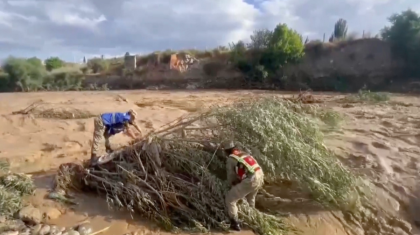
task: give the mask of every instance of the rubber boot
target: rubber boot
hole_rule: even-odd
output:
[[[241,231],[240,225],[239,222],[235,221],[237,220],[231,219],[230,229],[231,228],[233,230],[237,231]]]

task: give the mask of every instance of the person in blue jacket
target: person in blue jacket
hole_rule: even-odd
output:
[[[142,131],[135,122],[137,113],[132,109],[127,112],[123,113],[118,112],[114,113],[104,113],[94,119],[94,126],[93,139],[91,151],[91,160],[95,160],[98,156],[98,150],[100,141],[105,137],[105,146],[107,154],[112,152],[109,140],[110,137],[121,132],[125,132],[129,136],[135,140],[136,136],[130,128],[130,125],[134,127],[138,131],[140,135],[142,135]]]

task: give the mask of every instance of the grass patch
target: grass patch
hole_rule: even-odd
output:
[[[225,157],[218,154],[216,144],[228,138],[249,149],[256,149],[261,153],[255,156],[263,168],[267,181],[274,182],[285,174],[300,183],[303,188],[310,191],[314,199],[328,206],[333,206],[347,210],[354,207],[358,178],[345,168],[323,144],[323,135],[318,125],[320,121],[329,122],[336,120],[336,116],[327,111],[319,111],[317,106],[299,104],[277,98],[266,98],[242,101],[229,106],[215,107],[208,112],[184,117],[166,125],[143,140],[115,152],[113,160],[93,170],[85,171],[73,166],[79,173],[62,172],[60,186],[87,189],[104,194],[112,207],[125,208],[132,212],[137,212],[157,222],[167,229],[207,232],[212,229],[227,230],[225,221],[229,220],[225,211],[224,197],[228,189],[226,184]],[[261,235],[278,235],[285,234],[295,229],[285,224],[281,218],[255,210],[244,203],[240,205],[240,218],[250,228]],[[72,179],[73,183],[67,180],[75,176],[79,179]],[[215,143],[210,150],[205,146],[211,146]]]
[[[344,98],[345,101],[347,102],[354,103],[365,102],[370,103],[374,103],[385,102],[390,100],[390,98],[389,94],[380,92],[371,92],[370,90],[362,89],[356,94],[350,95]]]
[[[34,191],[35,187],[30,177],[24,174],[1,173],[8,171],[8,167],[1,170],[0,173],[0,215],[5,216],[9,218],[23,207],[23,203],[22,198],[27,195],[31,195]],[[0,161],[0,166],[7,166],[9,165],[3,161]]]

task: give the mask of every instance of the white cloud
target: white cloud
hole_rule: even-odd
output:
[[[302,0],[182,0],[175,1],[161,0],[75,0],[71,1],[57,0],[52,1],[40,0],[0,0],[0,59],[9,55],[24,56],[38,56],[44,58],[50,56],[59,56],[71,61],[75,58],[78,62],[85,55],[122,55],[126,52],[149,52],[157,50],[192,48],[210,48],[243,39],[248,39],[253,30],[261,28],[273,29],[277,23],[285,23],[311,39],[322,38],[322,34],[330,35],[336,20],[343,18],[347,20],[350,31],[354,31],[360,34],[363,30],[375,34],[386,24],[386,20],[391,14],[400,12],[409,8],[420,9],[418,1],[410,0],[322,0],[318,1]]]

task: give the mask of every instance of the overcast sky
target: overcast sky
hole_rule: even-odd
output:
[[[322,38],[323,33],[331,34],[335,22],[340,18],[346,18],[350,32],[356,32],[361,35],[364,30],[374,35],[386,24],[389,16],[407,9],[420,10],[420,0],[250,0],[0,0],[0,60],[10,55],[22,57],[36,56],[43,59],[52,56],[58,56],[68,61],[81,61],[84,55],[90,57],[103,54],[105,57],[122,55],[126,52],[143,54],[157,50],[195,48],[200,49],[211,48],[242,39],[248,39],[253,30],[261,28],[273,29],[276,24],[285,23],[311,39]]]

